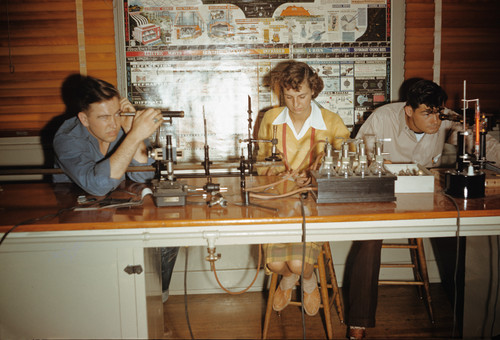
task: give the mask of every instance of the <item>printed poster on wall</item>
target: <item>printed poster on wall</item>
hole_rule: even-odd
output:
[[[182,149],[182,157],[177,161],[200,162],[204,157],[205,134],[203,117],[206,117],[207,141],[210,147],[210,159],[216,161],[237,159],[246,148],[239,140],[248,138],[249,117],[256,125],[259,116],[271,107],[280,105],[278,97],[270,90],[266,80],[271,69],[281,62],[292,59],[306,62],[318,72],[326,86],[316,100],[318,104],[340,115],[347,126],[351,127],[367,111],[390,100],[390,0],[312,0],[308,1],[180,0],[125,0],[124,4],[124,27],[126,46],[127,94],[132,103],[138,106],[149,106],[184,111],[184,118],[173,118],[177,151]]]

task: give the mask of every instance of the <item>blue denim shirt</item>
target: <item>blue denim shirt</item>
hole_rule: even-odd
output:
[[[99,196],[103,196],[116,188],[125,179],[125,175],[118,179],[114,179],[110,178],[110,164],[109,157],[116,149],[124,136],[124,132],[120,130],[119,134],[115,141],[110,144],[107,154],[103,156],[99,148],[98,140],[90,134],[86,127],[83,126],[76,116],[65,121],[58,130],[54,138],[53,145],[55,153],[55,167],[61,168],[65,174],[57,174],[53,175],[53,182],[74,182],[89,194]],[[126,175],[133,181],[143,183],[153,178],[154,172],[130,172]],[[151,164],[155,161],[149,157],[147,164],[138,162],[133,159],[130,165],[133,166]]]

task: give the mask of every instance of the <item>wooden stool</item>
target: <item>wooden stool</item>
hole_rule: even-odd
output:
[[[411,257],[411,264],[403,264],[391,263],[381,264],[381,268],[413,268],[414,279],[413,281],[391,280],[379,280],[379,285],[415,285],[417,286],[420,299],[423,299],[422,285],[424,288],[426,298],[425,301],[431,322],[434,323],[433,311],[432,310],[429,280],[423,243],[423,238],[410,238],[406,244],[397,244],[392,243],[382,244],[382,248],[405,249],[409,249]]]
[[[342,323],[344,322],[343,311],[340,294],[334,269],[330,246],[329,242],[325,242],[319,255],[317,262],[314,267],[319,272],[319,288],[322,302],[320,305],[324,312],[328,338],[333,339],[333,326],[330,308],[335,304],[339,318]],[[270,321],[271,315],[273,311],[273,300],[275,291],[277,287],[278,278],[279,274],[273,273],[271,279],[269,290],[262,338],[266,339]],[[301,302],[297,301],[291,301],[289,305],[302,306]],[[330,275],[330,282],[327,282],[326,268],[328,268]],[[328,289],[332,288],[332,295],[330,299]]]

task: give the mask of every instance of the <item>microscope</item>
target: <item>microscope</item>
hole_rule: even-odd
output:
[[[184,117],[184,111],[162,111],[163,119],[162,124],[150,138],[151,146],[149,152],[149,156],[155,160],[155,177],[152,181],[153,198],[155,205],[159,207],[172,206],[184,206],[186,203],[187,189],[187,185],[182,182],[177,180],[174,174],[174,165],[177,161],[177,154],[175,138],[176,134],[174,129],[173,118],[180,118]]]
[[[464,81],[463,108],[463,129],[457,133],[457,147],[456,166],[454,170],[447,171],[445,174],[445,192],[453,197],[462,198],[479,198],[485,196],[485,174],[484,170],[488,163],[486,159],[486,119],[484,115],[481,115],[480,108],[479,99],[466,100],[466,81]],[[467,124],[466,113],[470,102],[475,105],[474,130],[473,133],[467,129]],[[467,153],[467,141],[474,141],[472,154]],[[441,119],[446,119],[446,116],[440,116]]]

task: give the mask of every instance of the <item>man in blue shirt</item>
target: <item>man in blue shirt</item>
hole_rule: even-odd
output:
[[[117,188],[124,179],[128,166],[149,165],[155,161],[148,156],[145,140],[150,137],[163,122],[163,118],[160,110],[151,108],[137,111],[126,98],[121,99],[117,89],[111,84],[102,80],[88,76],[78,76],[72,106],[76,116],[66,120],[56,132],[53,143],[55,154],[55,166],[61,168],[65,174],[53,175],[53,182],[73,182],[91,195],[102,196]],[[168,297],[168,286],[179,247],[162,249],[162,282],[164,297]],[[126,175],[133,181],[143,183],[154,177],[154,171],[148,172],[130,172]],[[135,116],[122,117],[121,112],[135,112]]]
[[[54,175],[54,182],[67,182],[71,180],[91,195],[102,196],[115,189],[125,178],[126,169],[130,165],[143,165],[152,164],[153,160],[148,158],[145,140],[163,123],[161,111],[153,108],[137,111],[135,116],[121,117],[123,111],[134,112],[134,108],[127,99],[121,99],[117,89],[112,85],[104,81],[88,76],[81,76],[77,89],[77,116],[66,120],[57,131],[53,141],[56,165],[64,171],[65,175]],[[128,173],[129,178],[142,183],[154,177],[154,172],[144,172]]]

